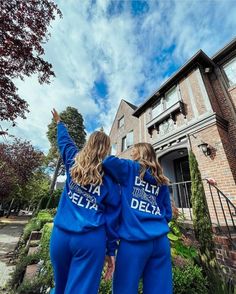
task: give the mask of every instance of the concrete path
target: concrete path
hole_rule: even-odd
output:
[[[23,231],[23,229],[26,224],[29,220],[29,217],[21,216],[19,217],[0,218],[0,287],[4,288],[4,287],[6,283],[10,277],[10,273],[13,271],[15,266],[8,263],[12,259],[12,254],[16,246]],[[1,290],[0,288],[0,293],[2,293]]]

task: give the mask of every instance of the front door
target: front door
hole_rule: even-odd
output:
[[[190,199],[191,191],[191,182],[190,184],[191,178],[190,173],[188,156],[185,156],[174,160],[174,164],[175,174],[177,186],[177,191],[178,207],[184,208],[191,207]]]

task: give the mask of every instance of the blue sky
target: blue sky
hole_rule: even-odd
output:
[[[54,107],[60,111],[64,110],[67,105],[77,107],[84,117],[86,128],[88,134],[102,125],[108,133],[121,99],[125,99],[137,105],[141,103],[187,60],[201,48],[210,56],[232,39],[236,34],[236,8],[235,1],[226,0],[196,1],[187,0],[175,1],[168,0],[156,1],[130,1],[88,0],[84,1],[74,0],[56,0],[57,3],[63,14],[63,19],[56,19],[50,28],[51,38],[45,46],[46,53],[45,59],[52,63],[56,76],[49,85],[39,85],[36,76],[17,82],[20,94],[29,104],[30,112],[27,116],[27,120],[18,119],[17,127],[9,129],[12,134],[25,139],[31,140],[34,145],[47,153],[49,146],[46,135],[47,127],[51,119],[50,110]],[[2,125],[7,128],[7,123]]]

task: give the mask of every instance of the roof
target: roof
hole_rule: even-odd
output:
[[[210,58],[201,50],[199,50],[196,54],[191,57],[180,69],[176,72],[165,82],[160,86],[158,90],[157,90],[150,96],[145,100],[143,104],[142,104],[134,111],[133,115],[137,117],[143,112],[144,112],[146,108],[150,105],[160,96],[169,89],[176,84],[176,82],[189,72],[196,64],[201,64],[205,66],[214,66],[214,64]]]
[[[127,101],[123,99],[122,98],[119,105],[114,119],[109,133],[109,137],[111,134],[111,130],[112,132],[113,127],[118,115],[120,108],[122,103],[125,103],[134,110],[138,109],[136,108],[138,107],[134,105]]]
[[[234,50],[236,50],[236,37],[234,38],[227,44],[221,49],[214,54],[211,59],[216,63],[220,61],[231,52]]]
[[[123,99],[122,100],[126,103],[134,110],[136,110],[138,107],[133,104],[132,104],[129,102]]]

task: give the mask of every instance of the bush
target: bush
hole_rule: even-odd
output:
[[[26,226],[25,226],[22,237],[21,238],[21,242],[20,240],[21,245],[26,243],[29,238],[32,231],[38,231],[42,229],[45,223],[51,222],[53,221],[53,217],[51,213],[48,211],[40,211],[36,217],[32,218]]]
[[[42,227],[42,225],[40,221],[36,218],[32,218],[29,223],[25,226],[21,240],[21,242],[23,242],[25,244],[29,238],[32,231],[39,231]]]
[[[196,265],[191,264],[182,268],[180,267],[174,267],[173,270],[173,275],[174,293],[177,294],[207,294],[208,292],[207,286],[208,284],[206,277],[204,277],[202,271],[200,267]]]
[[[173,278],[174,290],[174,294],[208,294],[207,284],[207,280],[203,275],[201,268],[199,266],[191,264],[188,264],[182,267],[174,267],[173,270]],[[107,281],[102,280],[100,285],[99,294],[111,294],[112,292],[112,285],[111,281]],[[142,288],[142,283],[140,282],[138,293],[141,294],[143,293]]]
[[[48,223],[43,227],[41,240],[40,241],[40,256],[41,258],[44,262],[40,273],[40,277],[42,281],[44,286],[51,287],[53,287],[53,270],[52,265],[50,259],[50,252],[49,254],[50,246],[50,239],[53,226],[53,224],[52,223]]]
[[[27,281],[21,284],[17,290],[17,294],[37,294],[42,293],[42,284],[40,280],[36,278],[31,281]]]
[[[15,288],[22,282],[27,265],[36,264],[40,261],[40,255],[39,253],[35,253],[35,254],[23,257],[16,266],[16,267],[13,273],[12,274],[9,284],[12,290],[13,289]]]
[[[183,233],[181,231],[180,224],[178,223],[178,219],[173,219],[173,220],[169,222],[170,232],[168,233],[168,237],[171,243],[171,253],[173,261],[175,259],[173,258],[180,256],[180,257],[194,261],[196,260],[198,254],[197,249],[193,246],[191,246],[192,241],[191,241],[185,237]],[[189,245],[185,245],[186,240],[188,241]]]
[[[106,281],[102,280],[100,286],[99,290],[99,294],[112,294],[112,282],[110,281]]]

